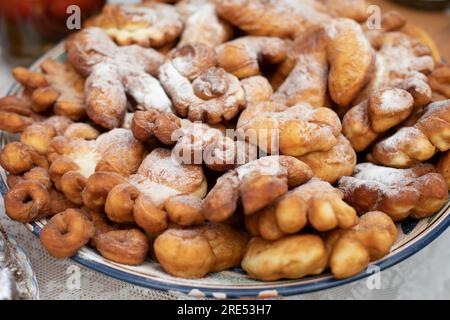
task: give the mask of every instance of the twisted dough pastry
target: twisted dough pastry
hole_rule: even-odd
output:
[[[377,143],[368,157],[370,161],[384,165],[400,168],[408,167],[429,159],[438,151],[442,152],[447,151],[450,147],[450,100],[444,100],[429,104],[424,110],[422,115],[418,119],[412,126],[402,127],[393,135]]]
[[[103,8],[101,13],[88,21],[85,25],[99,27],[105,30],[107,34],[117,42],[121,46],[125,45],[136,44],[143,47],[161,47],[175,40],[180,34],[183,27],[183,21],[175,8],[170,5],[152,2],[140,3],[106,4]]]
[[[314,107],[322,107],[326,106],[327,85],[328,75],[327,46],[327,38],[324,27],[315,28],[296,38],[286,58],[277,70],[272,79],[272,84],[277,88],[273,97],[273,101],[291,106],[301,102],[308,103]]]
[[[43,72],[33,72],[21,67],[13,68],[13,74],[16,80],[24,86],[27,90],[31,92],[31,109],[35,112],[44,112],[53,107],[53,112],[57,115],[65,116],[75,121],[80,120],[86,116],[86,112],[84,104],[84,88],[85,82],[83,78],[76,72],[72,66],[67,63],[63,63],[50,59],[46,59],[40,66]]]
[[[394,221],[400,221],[409,217],[416,218],[421,218],[429,216],[441,208],[447,202],[447,187],[444,179],[440,174],[436,173],[434,167],[429,164],[420,165],[407,169],[399,169],[377,166],[370,163],[361,163],[356,166],[354,175],[351,177],[342,177],[339,181],[339,188],[344,194],[344,199],[360,213],[375,210],[379,210],[384,212],[391,216]]]
[[[413,112],[414,100],[412,96],[408,91],[402,89],[395,88],[391,89],[385,89],[374,92],[369,99],[364,101],[348,110],[345,115],[342,121],[342,127],[344,135],[349,139],[355,151],[359,152],[365,150],[371,143],[375,141],[380,134],[394,127],[404,121]]]
[[[127,104],[126,94],[132,96],[141,109],[153,109],[171,112],[171,103],[157,79],[152,76],[157,74],[157,70],[164,60],[164,56],[153,49],[140,47],[136,45],[118,47],[102,29],[92,27],[84,29],[72,37],[67,43],[68,60],[80,74],[87,77],[85,87],[87,114],[92,121],[108,129],[120,127],[124,121]]]
[[[374,261],[380,259],[388,254],[397,237],[397,230],[396,226],[390,217],[384,213],[379,211],[372,211],[362,215],[357,225],[350,229],[346,230],[335,230],[330,232],[326,237],[325,243],[329,254],[329,266],[334,277],[338,279],[348,278],[361,272],[367,267],[370,261]]]
[[[197,227],[186,229],[170,228],[157,237],[154,244],[155,255],[164,270],[170,274],[178,277],[189,278],[200,278],[211,272],[219,272],[239,265],[244,255],[248,239],[248,235],[228,225],[207,223]]]
[[[159,232],[165,230],[168,226],[168,220],[167,213],[164,208],[165,201],[170,197],[181,194],[187,194],[196,196],[200,198],[204,197],[207,188],[207,184],[201,166],[197,165],[188,165],[180,164],[172,159],[170,150],[161,148],[156,148],[144,159],[136,174],[130,176],[125,183],[118,184],[112,188],[108,194],[105,204],[105,210],[110,220],[120,223],[129,222],[135,222],[147,232]]]
[[[252,238],[249,243],[244,257],[241,264],[243,269],[247,272],[250,277],[264,281],[271,281],[285,278],[292,279],[296,279],[304,277],[308,275],[316,275],[321,273],[325,270],[327,263],[327,252],[323,241],[319,236],[311,234],[303,234],[289,236],[275,241],[271,241],[256,237]]]
[[[322,151],[327,151],[337,144],[337,139],[341,130],[341,124],[339,119],[335,112],[328,108],[314,108],[307,104],[298,104],[289,108],[284,105],[273,102],[263,102],[249,105],[240,115],[237,125],[238,132],[251,143],[256,144],[263,150],[270,154],[276,151],[277,143],[279,143],[279,150],[281,154],[295,156],[301,156],[311,152]]]
[[[127,177],[138,169],[145,152],[144,147],[139,141],[135,140],[130,130],[117,128],[98,136],[94,135],[93,140],[77,139],[72,140],[66,136],[59,136],[53,139],[47,155],[51,162],[49,170],[50,175],[57,189],[62,191],[73,202],[81,205],[83,203],[82,196],[82,192],[86,185],[88,179],[95,171],[106,171],[115,172]]]
[[[314,25],[324,23],[331,20],[331,16],[327,14],[327,8],[317,1],[310,0],[304,1],[276,0],[216,0],[217,10],[219,16],[249,34],[261,36],[274,36],[284,38],[288,37],[293,38],[301,34],[310,27]]]
[[[247,230],[254,236],[259,236],[268,240],[275,240],[283,238],[287,235],[296,233],[303,229],[307,224],[311,225],[315,230],[322,231],[327,231],[332,230],[338,227],[344,229],[350,228],[358,222],[358,218],[354,209],[343,201],[343,193],[328,183],[313,177],[313,179],[297,187],[280,197],[271,205],[265,208],[253,215],[246,217],[246,222]]]
[[[287,192],[289,187],[294,187],[309,180],[313,174],[310,168],[302,162],[292,157],[286,156],[268,156],[248,163],[226,173],[217,180],[216,184],[207,195],[203,202],[203,215],[209,220],[215,222],[223,222],[233,215],[237,208],[239,202],[242,204],[245,214],[250,215],[273,202],[282,195]]]
[[[190,43],[201,43],[211,47],[215,47],[231,38],[233,33],[230,25],[218,17],[214,0],[182,0],[176,3],[176,9],[181,16],[184,22],[184,28],[178,46],[178,48]]]
[[[173,101],[174,107],[179,114],[183,117],[187,117],[190,121],[203,121],[213,124],[232,119],[245,105],[245,101],[244,92],[238,78],[231,74],[227,73],[224,69],[215,67],[217,62],[215,53],[213,49],[203,44],[196,43],[183,46],[176,49],[171,53],[167,62],[160,67],[159,72],[159,78],[164,88]]]
[[[161,114],[156,112],[149,111],[145,112],[136,112],[132,121],[132,131],[136,139],[154,144],[154,138],[166,145],[174,145],[172,154],[179,162],[187,164],[200,164],[204,163],[211,169],[215,171],[225,171],[239,164],[243,164],[257,158],[257,150],[242,141],[236,141],[226,135],[223,128],[218,126],[216,127],[201,123],[193,123],[186,119],[181,119],[172,114]]]
[[[277,64],[281,62],[286,58],[287,52],[287,46],[285,41],[276,37],[266,37],[244,36],[225,43],[216,48],[218,64],[218,66],[223,68],[228,72],[239,78],[245,78],[260,74],[260,68],[259,63],[263,64],[268,63],[273,64]]]

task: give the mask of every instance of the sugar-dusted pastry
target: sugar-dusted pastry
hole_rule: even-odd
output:
[[[257,237],[252,238],[249,243],[243,259],[241,265],[250,277],[256,279],[264,281],[271,281],[285,278],[292,279],[302,278],[309,275],[317,275],[323,272],[327,265],[328,255],[323,241],[318,235],[308,234],[301,234],[297,235],[293,235],[274,241],[267,240]]]
[[[337,144],[327,151],[312,152],[297,158],[310,166],[313,171],[315,176],[330,183],[334,183],[344,176],[352,175],[354,169],[357,161],[356,153],[348,139],[344,135],[339,135]]]
[[[239,202],[242,204],[245,214],[250,215],[265,207],[287,192],[290,187],[294,187],[309,180],[313,174],[310,168],[302,162],[292,157],[286,156],[268,156],[253,161],[229,171],[219,178],[214,186],[203,201],[203,215],[209,220],[215,222],[222,222],[229,218],[235,212]]]
[[[218,17],[214,0],[181,0],[176,5],[176,9],[181,16],[184,22],[184,27],[178,46],[183,46],[190,43],[202,43],[209,46],[214,47],[230,39],[232,35],[232,30],[229,24]]]
[[[384,212],[391,216],[394,221],[400,221],[409,217],[416,218],[421,218],[429,216],[442,207],[447,202],[447,186],[443,177],[437,173],[432,165],[428,164],[419,165],[408,169],[398,169],[374,165],[370,163],[361,163],[356,166],[354,175],[350,177],[342,177],[339,181],[339,188],[344,194],[344,199],[360,213],[375,210],[379,210]]]
[[[75,255],[79,249],[89,242],[90,238],[94,235],[94,227],[92,222],[89,218],[83,211],[76,209],[68,209],[51,218],[47,224],[42,229],[40,233],[40,238],[43,245],[52,256],[59,258],[66,258]]]
[[[439,161],[436,167],[436,171],[442,175],[446,181],[448,187],[450,190],[450,151],[447,151],[441,155],[439,159]]]
[[[448,99],[450,99],[450,65],[444,64],[446,65],[440,65],[436,67],[428,77],[429,85],[433,91],[442,95]]]
[[[124,121],[127,104],[127,94],[134,98],[139,108],[146,110],[153,109],[165,112],[171,112],[171,103],[156,77],[159,66],[164,62],[164,56],[151,48],[144,48],[134,45],[118,47],[101,28],[92,27],[84,29],[67,41],[67,48],[68,60],[78,72],[87,77],[85,85],[85,101],[87,114],[92,121],[108,129],[120,127]]]
[[[387,32],[381,34],[377,39],[377,45],[379,49],[376,52],[375,70],[367,86],[359,95],[355,103],[357,103],[369,98],[373,92],[387,88],[400,88],[406,90],[414,97],[415,107],[422,107],[429,103],[431,95],[431,91],[426,76],[434,69],[434,64],[430,49],[425,45],[405,33],[399,32]]]
[[[225,43],[216,48],[218,62],[218,66],[233,74],[239,78],[244,78],[260,74],[260,64],[277,64],[283,61],[287,54],[287,43],[281,39],[276,37],[248,36],[244,36]]]
[[[174,107],[181,116],[186,117],[192,121],[203,121],[211,124],[215,124],[225,120],[231,120],[244,107],[245,101],[244,92],[238,78],[221,68],[216,67],[217,62],[215,53],[213,49],[201,43],[196,43],[180,47],[171,52],[168,61],[161,66],[159,70],[159,78],[164,88],[173,101]]]
[[[108,193],[105,204],[105,211],[109,219],[117,223],[134,222],[148,232],[157,232],[165,230],[168,226],[168,218],[167,213],[164,208],[165,202],[168,198],[177,195],[192,195],[201,198],[205,196],[207,187],[207,183],[201,165],[192,165],[180,164],[171,157],[171,151],[167,149],[157,148],[152,151],[143,161],[136,173],[128,177],[127,181],[113,187]]]
[[[395,88],[390,89],[384,89],[374,92],[369,99],[358,104],[347,111],[344,116],[342,122],[343,133],[350,141],[357,152],[365,150],[380,134],[397,125],[403,121],[413,112],[414,102],[413,96],[406,90]]]
[[[313,0],[296,1],[284,0],[216,0],[217,10],[220,17],[249,34],[261,36],[273,36],[294,38],[299,35],[310,27],[317,24],[325,23],[331,19],[326,7],[317,1]]]
[[[277,88],[272,100],[289,106],[302,102],[307,103],[314,107],[324,107],[326,103],[328,72],[327,49],[326,50],[327,38],[323,28],[318,28],[306,33],[296,38],[288,54],[288,56],[278,69],[272,81],[282,83],[276,83]]]
[[[32,147],[20,142],[17,141],[6,144],[1,151],[0,156],[0,164],[5,170],[11,174],[16,175],[22,174],[36,166],[48,169],[49,165],[47,158]]]
[[[364,0],[317,0],[321,3],[326,7],[329,12],[335,16],[347,18],[352,19],[358,22],[365,22],[369,15],[368,10],[369,4]]]
[[[373,162],[392,167],[405,168],[429,159],[438,151],[443,152],[447,151],[450,147],[450,100],[444,100],[431,103],[424,110],[413,125],[403,127],[391,136],[377,143],[373,148],[371,153],[368,158]]]
[[[270,153],[278,151],[278,145],[280,154],[295,156],[301,156],[311,152],[322,151],[327,151],[337,144],[337,139],[341,130],[341,124],[339,119],[335,112],[328,108],[314,108],[307,104],[301,103],[291,107],[275,102],[263,102],[249,105],[241,114],[236,127],[243,138],[247,139],[255,135],[256,139],[250,139],[249,143],[255,143],[262,149]]]
[[[138,140],[153,144],[155,139],[166,145],[174,146],[172,150],[172,154],[180,163],[187,164],[200,164],[204,163],[211,169],[215,171],[225,171],[238,165],[246,163],[251,160],[256,159],[257,155],[257,148],[243,141],[234,141],[234,135],[227,136],[224,126],[212,126],[202,123],[195,123],[188,120],[179,118],[173,114],[165,113],[160,114],[152,111],[136,112],[133,118],[131,127],[134,135]]]
[[[108,4],[104,6],[100,14],[87,21],[87,26],[95,26],[103,29],[120,45],[124,45],[137,44],[144,47],[160,47],[176,39],[180,34],[183,27],[183,21],[177,11],[173,6],[165,4],[153,2],[145,2],[141,3],[136,3]]]
[[[379,211],[366,212],[361,216],[357,225],[347,230],[338,229],[333,231],[326,235],[325,243],[329,254],[329,266],[334,277],[338,279],[348,278],[361,272],[367,267],[370,262],[380,259],[388,254],[397,237],[397,229],[392,219],[384,213]]]
[[[201,278],[211,272],[216,272],[239,266],[244,255],[246,247],[248,241],[248,237],[245,232],[235,229],[229,225],[208,223],[197,227],[184,229],[176,228],[170,228],[157,237],[154,243],[154,249],[156,258],[164,270],[173,276],[187,278]]]
[[[53,107],[53,112],[58,115],[66,116],[72,120],[77,121],[85,117],[86,113],[84,102],[84,90],[85,80],[76,72],[72,66],[67,63],[63,63],[50,59],[46,59],[40,66],[42,73],[30,71],[24,68],[18,67],[13,70],[13,74],[16,80],[31,92],[31,109],[35,112],[44,112]]]
[[[61,191],[72,201],[78,204],[82,204],[82,192],[86,184],[88,178],[97,171],[106,171],[119,173],[125,177],[135,172],[138,168],[141,162],[145,152],[143,144],[136,140],[133,136],[130,130],[117,128],[103,134],[90,140],[84,139],[71,139],[66,136],[59,136],[54,138],[51,143],[47,156],[51,162],[49,170],[50,175],[57,189]]]
[[[381,14],[381,20],[369,20],[364,24],[362,24],[362,27],[366,36],[369,40],[374,48],[379,49],[381,40],[384,34],[388,32],[399,31],[404,27],[406,23],[406,19],[403,15],[396,11],[388,11]],[[379,23],[379,25],[376,24]]]
[[[359,221],[355,209],[342,200],[344,196],[341,191],[328,183],[317,178],[313,178],[307,182],[291,190],[279,198],[271,205],[250,216],[246,217],[246,225],[249,232],[254,236],[259,236],[268,240],[276,240],[284,237],[289,234],[293,234],[302,230],[307,224],[311,225],[314,229],[322,232],[332,230],[336,228],[348,229],[352,227]]]
[[[375,54],[368,39],[365,36],[359,24],[349,19],[342,18],[333,20],[326,28],[328,39],[327,51],[330,70],[328,80],[328,90],[333,101],[340,107],[348,107],[368,82],[372,74],[375,62]]]

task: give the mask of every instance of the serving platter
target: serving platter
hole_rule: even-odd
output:
[[[420,220],[408,220],[397,224],[399,235],[397,241],[392,248],[391,253],[381,259],[370,264],[366,270],[359,274],[350,278],[338,280],[327,273],[317,276],[294,280],[285,280],[269,282],[258,281],[251,279],[239,268],[211,274],[201,279],[185,279],[173,277],[164,272],[158,263],[149,258],[142,266],[129,266],[118,264],[103,258],[93,248],[87,247],[83,248],[71,259],[87,267],[124,281],[149,288],[163,290],[175,293],[182,293],[197,297],[230,298],[243,298],[247,297],[270,298],[280,296],[286,296],[316,291],[343,285],[369,276],[376,265],[378,270],[384,270],[396,264],[421,250],[441,234],[450,224],[450,201],[443,208],[430,217]],[[32,65],[31,69],[36,70],[45,59],[52,58],[63,62],[65,58],[64,43],[62,42],[44,55]],[[47,220],[43,219],[26,225],[37,237]],[[1,147],[16,137],[1,131],[0,136]],[[16,82],[4,93],[8,95],[19,94],[21,89]],[[0,182],[0,189],[3,193],[7,191],[4,172],[2,172]]]

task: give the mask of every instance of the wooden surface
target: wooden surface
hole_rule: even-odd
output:
[[[398,4],[393,1],[381,0],[373,0],[369,3],[380,5],[383,13],[390,10],[396,10],[400,12],[412,23],[424,29],[431,37],[434,40],[438,47],[442,56],[448,61],[450,61],[450,10],[445,11],[431,11],[416,9]]]

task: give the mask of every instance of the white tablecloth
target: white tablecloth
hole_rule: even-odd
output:
[[[178,296],[155,290],[150,290],[111,278],[102,274],[79,265],[69,259],[59,260],[52,257],[44,250],[39,241],[26,227],[19,223],[11,221],[4,213],[2,199],[0,205],[0,223],[17,241],[29,256],[38,280],[41,299],[185,299],[187,296]],[[450,299],[450,230],[448,230],[427,247],[412,257],[381,273],[381,284],[379,288],[370,290],[365,279],[343,286],[319,292],[291,297],[295,299],[434,299]],[[0,57],[0,94],[4,93],[12,81],[10,74],[10,68]],[[79,269],[81,276],[81,282],[78,290],[71,285],[70,278],[73,269],[72,265]]]

